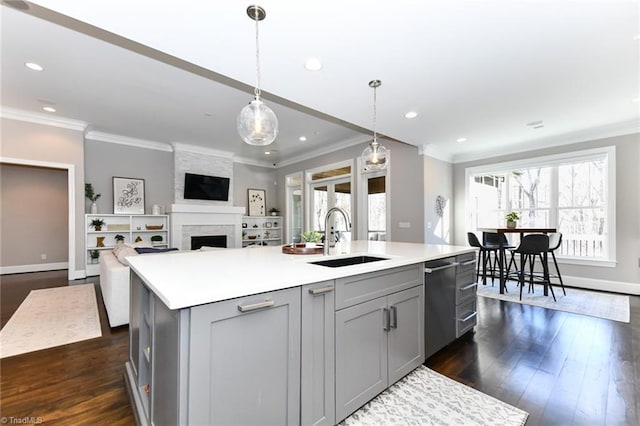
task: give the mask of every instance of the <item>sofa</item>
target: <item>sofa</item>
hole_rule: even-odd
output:
[[[114,252],[110,250],[101,251],[99,259],[100,279],[100,287],[110,326],[113,327],[124,325],[129,323],[130,278],[130,267],[120,262]]]

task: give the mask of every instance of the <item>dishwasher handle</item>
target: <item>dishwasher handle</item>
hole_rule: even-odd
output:
[[[446,269],[447,269],[458,266],[460,264],[457,262],[453,262],[451,263],[433,268],[425,267],[424,270],[425,273],[431,273]]]

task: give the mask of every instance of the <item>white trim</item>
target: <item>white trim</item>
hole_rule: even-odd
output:
[[[437,147],[437,145],[431,144],[426,144],[418,146],[418,151],[419,155],[426,156],[442,161],[450,163],[454,163],[454,157],[448,153],[440,152]]]
[[[499,147],[479,152],[462,153],[453,155],[450,161],[455,164],[486,159],[499,156],[509,155],[535,151],[546,148],[555,147],[588,141],[632,134],[640,133],[640,120],[636,119],[628,121],[602,126],[559,135],[551,136],[547,138],[525,140],[515,145]]]
[[[233,162],[243,164],[267,168],[277,168],[276,163],[266,161],[258,160],[253,159],[245,157],[240,157],[234,156],[233,158]]]
[[[583,266],[602,267],[611,268],[615,268],[618,263],[617,261],[593,259],[583,259],[566,257],[562,257],[559,255],[556,256],[558,264],[565,264]]]
[[[24,265],[8,266],[0,267],[0,275],[13,274],[33,272],[38,272],[59,270],[68,269],[68,262],[58,262],[56,263],[50,263],[38,264]]]
[[[67,193],[68,203],[68,262],[67,260],[68,277],[70,280],[80,278],[84,278],[84,271],[75,271],[76,265],[76,233],[75,229],[76,223],[75,202],[76,198],[75,189],[75,166],[72,164],[58,163],[2,157],[0,157],[0,163],[23,165],[67,170],[68,195]]]
[[[102,142],[109,143],[131,146],[145,149],[149,149],[167,152],[173,152],[171,144],[159,142],[135,138],[91,130],[85,133],[85,139]]]
[[[617,231],[616,224],[616,146],[610,146],[602,147],[543,156],[526,158],[507,162],[491,163],[465,168],[465,200],[467,216],[465,220],[465,234],[473,228],[469,219],[472,209],[469,198],[469,184],[470,176],[485,173],[509,172],[520,167],[553,166],[566,163],[565,159],[573,161],[585,158],[607,155],[607,173],[606,180],[607,196],[608,246],[608,258],[600,260],[594,259],[585,260],[578,264],[584,265],[606,267],[616,267],[616,235]],[[570,259],[562,258],[564,263],[573,263]]]
[[[0,107],[0,117],[21,121],[28,122],[62,128],[79,131],[85,131],[88,126],[88,123],[82,121],[69,119],[63,117],[53,116],[50,114],[38,113],[7,107]]]
[[[305,153],[298,156],[292,157],[277,163],[277,167],[282,167],[287,166],[311,159],[344,149],[348,147],[368,142],[371,138],[371,136],[365,135],[359,135],[346,140],[341,141],[335,144],[326,146],[320,149]]]
[[[640,295],[640,284],[630,282],[614,281],[571,276],[563,276],[564,285],[580,288],[604,291],[634,295]]]
[[[210,148],[205,147],[186,144],[182,143],[174,142],[171,145],[173,146],[173,150],[176,151],[189,152],[198,154],[211,155],[218,157],[230,159],[234,159],[234,153],[228,151],[218,150]]]

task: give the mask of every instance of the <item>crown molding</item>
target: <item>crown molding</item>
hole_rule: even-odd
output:
[[[82,121],[69,119],[62,117],[55,117],[49,114],[39,113],[13,108],[3,106],[0,109],[0,117],[10,119],[44,125],[79,131],[85,131],[88,126],[88,123]]]
[[[172,152],[173,150],[170,144],[129,137],[113,134],[91,130],[85,133],[85,139],[90,140],[109,143],[131,146],[140,148],[149,149],[167,152]]]
[[[234,154],[232,152],[220,150],[199,146],[176,142],[171,143],[173,150],[176,151],[189,152],[198,154],[211,155],[218,157],[232,159],[234,158]]]
[[[251,158],[241,157],[237,157],[237,156],[233,158],[234,163],[238,163],[248,165],[266,168],[276,169],[279,166],[276,166],[274,162],[265,161],[252,159]]]
[[[311,152],[305,153],[301,155],[289,158],[281,162],[277,162],[277,167],[282,167],[287,166],[311,159],[319,156],[328,154],[352,146],[371,141],[372,137],[368,135],[358,135],[353,137]]]
[[[418,146],[419,155],[426,156],[442,161],[450,163],[454,162],[453,161],[453,156],[446,153],[438,150],[437,145],[431,144],[427,144]]]
[[[516,145],[479,152],[475,152],[459,154],[453,156],[453,163],[460,163],[485,159],[494,157],[514,154],[554,147],[625,135],[640,133],[640,118],[628,121],[610,124],[549,137],[524,141]]]

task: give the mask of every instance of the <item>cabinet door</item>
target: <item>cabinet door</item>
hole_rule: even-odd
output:
[[[302,287],[302,308],[301,385],[301,425],[334,425],[335,419],[335,363],[334,353],[335,293],[333,280],[320,283],[307,285]]]
[[[188,423],[202,425],[291,425],[299,423],[300,385],[300,288],[291,288],[274,292],[198,306],[191,309],[189,365],[189,384]]]
[[[389,354],[388,365],[389,386],[423,363],[425,359],[424,338],[424,286],[418,286],[413,288],[389,295],[388,300],[390,319],[390,327],[388,335]]]
[[[387,387],[387,333],[386,329],[387,309],[386,297],[382,297],[335,312],[336,344],[336,424],[370,400]]]

